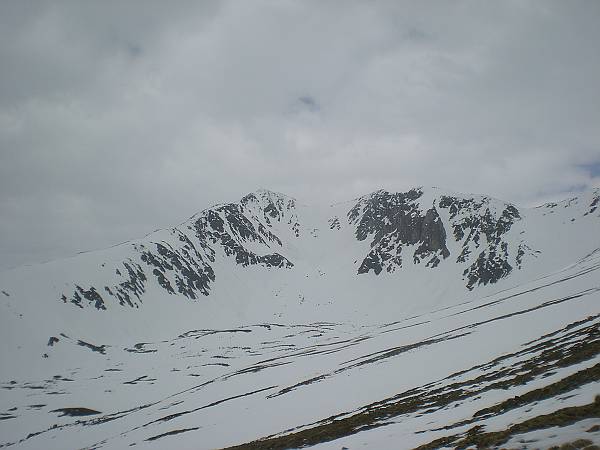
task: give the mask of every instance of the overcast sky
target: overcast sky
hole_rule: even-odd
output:
[[[483,193],[528,206],[600,184],[600,6],[599,1],[360,1],[198,1],[186,2],[114,1],[30,2],[10,0],[0,2],[0,269],[68,255],[84,250],[104,247],[177,223],[211,204],[238,199],[259,186],[286,193],[305,203],[330,202],[350,199],[383,187],[438,186],[461,192]]]

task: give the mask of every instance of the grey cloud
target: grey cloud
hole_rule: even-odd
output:
[[[459,191],[481,192],[529,205],[598,183],[600,92],[600,58],[598,53],[600,5],[593,2],[343,2],[254,2],[143,2],[68,2],[41,4],[14,1],[0,3],[0,264],[0,268],[110,245],[180,221],[212,203],[233,200],[260,186],[291,194],[306,202],[345,200],[384,186],[402,189],[417,185],[435,185]]]
[[[308,95],[305,95],[298,98],[299,103],[301,104],[303,108],[307,109],[308,111],[313,112],[317,111],[321,108],[320,107],[317,102],[314,98]]]
[[[596,161],[586,164],[582,164],[580,167],[581,169],[593,177],[600,177],[600,161]]]

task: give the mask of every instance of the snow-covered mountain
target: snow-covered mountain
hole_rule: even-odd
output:
[[[504,445],[520,433],[538,433],[537,441],[562,443],[573,437],[600,441],[600,433],[585,431],[599,423],[598,379],[600,271],[600,189],[560,202],[527,209],[485,196],[453,193],[434,188],[417,188],[404,192],[378,191],[346,203],[323,207],[306,206],[285,195],[261,189],[234,203],[220,204],[200,212],[178,226],[106,249],[0,273],[0,445],[28,448],[121,448],[131,445],[146,448],[217,448],[247,442],[246,448],[293,448],[309,445],[337,448],[367,444],[378,448],[449,447],[481,443]],[[578,420],[557,423],[560,431],[545,433],[546,427],[522,424],[565,408]]]

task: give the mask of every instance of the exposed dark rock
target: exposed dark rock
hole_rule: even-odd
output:
[[[512,267],[506,260],[506,255],[499,255],[494,251],[492,250],[488,252],[484,251],[480,253],[476,261],[467,269],[466,268],[463,274],[468,279],[467,288],[471,291],[476,284],[486,285],[489,283],[494,283],[511,273]]]
[[[83,308],[82,302],[85,298],[89,304],[93,304],[96,309],[101,310],[106,310],[103,298],[99,295],[94,286],[87,290],[76,284],[75,288],[76,288],[75,292],[71,296],[70,302],[76,305],[81,308]],[[65,303],[67,300],[66,296],[63,295],[61,298]]]
[[[600,206],[600,193],[597,193],[590,204],[589,208],[591,208],[583,215],[593,214]]]
[[[144,375],[132,380],[128,381],[123,383],[123,384],[134,385],[140,383],[148,383],[153,384],[153,382],[157,380],[146,375]]]
[[[496,217],[490,210],[488,206],[490,199],[485,197],[480,200],[470,199],[459,199],[454,197],[442,196],[439,203],[439,208],[448,208],[453,227],[454,235],[457,241],[462,240],[468,230],[466,243],[473,241],[478,247],[482,233],[487,238],[488,243],[499,244],[503,235],[507,233],[516,220],[520,219],[520,215],[517,209],[512,205],[505,205],[500,217]]]
[[[368,273],[372,269],[376,275],[379,275],[383,269],[384,260],[382,260],[382,256],[379,252],[370,251],[365,258],[361,264],[358,270],[358,274]],[[399,259],[398,264],[400,267],[401,263],[401,259]]]
[[[66,408],[60,408],[49,412],[53,412],[60,413],[61,416],[71,416],[75,417],[93,415],[101,414],[101,412],[92,409],[81,407],[70,407]]]
[[[521,242],[519,245],[516,258],[516,263],[518,268],[521,269],[523,262],[523,258],[527,255],[532,256],[537,258],[537,255],[541,253],[540,251],[536,250],[533,249],[524,242]]]
[[[142,254],[141,259],[149,265],[154,267],[153,272],[160,286],[172,295],[176,293],[166,276],[166,272],[170,272],[174,278],[178,293],[182,294],[191,299],[197,299],[197,291],[207,296],[209,292],[209,283],[215,280],[213,269],[208,263],[213,257],[212,252],[206,257],[201,253],[186,235],[175,229],[179,242],[183,244],[180,248],[176,249],[165,243],[156,243],[156,254],[146,250]]]
[[[295,200],[291,198],[273,192],[261,190],[256,193],[252,193],[244,197],[240,202],[240,204],[246,215],[251,206],[257,206],[262,212],[261,217],[255,217],[255,219],[262,219],[269,227],[275,220],[279,222],[284,221],[288,216],[287,223],[298,238],[299,234],[299,224],[296,216],[294,212],[295,208]]]
[[[143,271],[140,265],[131,261],[123,263],[128,275],[125,280],[115,287],[115,294],[117,297],[121,306],[124,306],[126,302],[130,306],[134,305],[130,294],[133,294],[141,303],[141,295],[145,292],[145,288],[144,284],[146,280],[146,276]]]
[[[100,354],[105,354],[106,352],[106,345],[97,346],[81,340],[78,340],[77,345],[85,347],[95,352],[102,353]]]
[[[340,230],[341,227],[339,217],[336,216],[330,219],[329,220],[329,224],[331,230],[335,229]]]
[[[156,353],[157,351],[156,349],[152,349],[146,348],[147,343],[138,343],[133,346],[133,348],[125,348],[124,350],[131,353]]]
[[[258,242],[268,248],[275,244],[281,247],[281,240],[257,220],[251,221],[243,212],[243,205],[253,199],[247,196],[240,204],[229,204],[218,207],[207,216],[199,219],[195,222],[196,235],[199,240],[206,240],[213,244],[220,244],[226,255],[235,257],[236,263],[244,266],[253,265],[262,265],[266,267],[282,267],[289,268],[294,265],[286,258],[277,253],[271,253],[264,255],[258,255],[244,246],[244,242]],[[270,212],[265,214],[271,218],[278,217],[280,213],[274,211],[280,211],[272,202]],[[226,220],[221,219],[219,213],[225,216]]]
[[[467,282],[467,288],[471,290],[477,285],[485,285],[489,283],[494,283],[505,277],[512,271],[513,267],[510,262],[514,258],[509,254],[508,243],[504,238],[516,221],[521,219],[518,209],[511,204],[505,204],[500,214],[494,213],[490,205],[491,200],[487,197],[466,199],[447,196],[442,196],[438,204],[440,208],[448,210],[455,240],[462,243],[462,249],[456,261],[458,263],[468,263],[472,253],[478,254],[477,258],[464,270],[463,274]],[[518,268],[521,268],[523,257],[527,250],[534,251],[524,244],[518,250],[515,259]]]
[[[160,286],[164,288],[168,293],[173,294],[175,293],[169,281],[165,276],[164,273],[157,269],[154,269],[152,273],[155,275]]]
[[[450,254],[446,246],[446,233],[442,221],[434,207],[426,212],[421,228],[420,239],[421,243],[414,254],[414,260],[417,264],[422,259],[433,256],[427,264],[436,267],[440,260],[437,256],[438,252],[443,258],[447,258]]]
[[[435,267],[450,254],[446,246],[446,234],[442,221],[434,207],[423,213],[417,201],[422,195],[422,190],[414,189],[404,193],[390,193],[386,191],[379,191],[367,197],[363,197],[348,213],[348,219],[351,224],[356,224],[356,237],[360,242],[372,236],[371,249],[362,262],[358,270],[359,274],[366,273],[372,270],[378,275],[385,267],[389,273],[402,265],[402,255],[403,246],[419,244],[412,256],[416,264],[427,258],[426,266]]]
[[[191,427],[193,428],[178,429],[167,432],[157,435],[151,437],[145,440],[148,441],[153,441],[164,437],[183,433],[191,431],[194,431],[199,429],[199,427]]]
[[[55,343],[59,342],[59,338],[55,337],[56,336],[51,336],[48,341],[47,345],[50,346],[54,346]]]

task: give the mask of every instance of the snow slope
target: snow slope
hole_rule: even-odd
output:
[[[24,448],[219,448],[241,444],[243,448],[294,448],[308,445],[326,448],[412,448],[428,444],[433,448],[475,445],[478,441],[517,448],[532,439],[540,449],[581,437],[599,443],[600,433],[587,430],[599,423],[599,389],[600,190],[594,190],[563,202],[527,209],[484,196],[456,194],[433,188],[416,188],[406,192],[379,191],[346,203],[323,207],[304,206],[288,196],[263,190],[247,195],[237,203],[218,205],[196,214],[182,224],[105,250],[85,253],[69,258],[0,273],[0,446]]]

